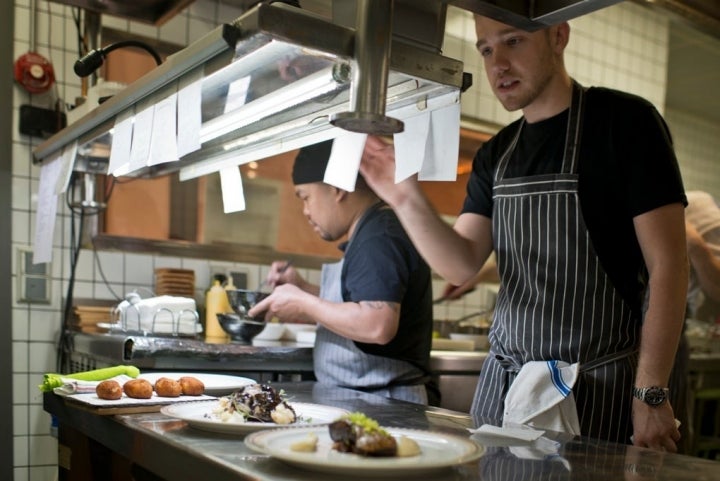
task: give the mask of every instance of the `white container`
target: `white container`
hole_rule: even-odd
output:
[[[298,341],[298,333],[303,332],[310,332],[314,333],[318,327],[312,324],[290,323],[284,323],[285,331],[283,336],[283,340],[294,341]]]
[[[276,341],[280,340],[285,333],[285,325],[281,323],[277,322],[268,322],[265,327],[258,335],[253,338],[253,340]]]

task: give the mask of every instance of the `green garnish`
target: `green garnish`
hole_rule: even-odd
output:
[[[387,431],[382,428],[377,421],[369,417],[363,413],[357,412],[353,412],[343,416],[343,419],[347,419],[352,424],[360,426],[366,433],[371,434],[376,432],[384,435],[388,435]]]

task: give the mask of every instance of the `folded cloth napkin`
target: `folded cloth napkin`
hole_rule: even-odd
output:
[[[526,424],[533,427],[579,435],[580,427],[572,388],[577,380],[579,364],[575,363],[571,365],[562,361],[552,360],[548,361],[531,361],[523,365],[508,392],[505,399],[503,425]]]
[[[53,389],[53,393],[60,395],[66,395],[90,393],[95,393],[97,385],[103,381],[91,381],[79,380],[68,378],[62,378],[62,385]],[[117,381],[122,386],[124,383],[133,378],[126,375],[119,375],[110,379]]]
[[[489,436],[514,439],[525,441],[534,441],[543,435],[545,431],[533,429],[527,426],[522,425],[514,426],[509,426],[509,425],[501,427],[488,424],[484,424],[476,429],[467,428],[469,432]]]

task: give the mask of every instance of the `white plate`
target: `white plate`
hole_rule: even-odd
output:
[[[277,429],[280,425],[273,423],[268,423],[248,421],[243,423],[219,420],[211,411],[217,406],[219,401],[207,402],[188,403],[166,406],[160,410],[163,414],[186,421],[189,425],[198,429],[215,432],[235,434],[243,434],[260,430]],[[291,406],[301,420],[291,425],[284,425],[288,428],[327,425],[349,412],[345,410],[330,406],[309,403],[289,402]]]
[[[249,448],[269,455],[290,464],[317,471],[347,475],[410,475],[467,463],[477,459],[484,453],[484,448],[470,439],[436,432],[407,429],[385,428],[394,437],[405,436],[414,440],[419,444],[422,453],[417,456],[403,457],[366,457],[354,454],[338,452],[332,449],[332,441],[329,436],[328,429],[308,427],[295,429],[281,429],[252,433],[245,438],[245,443]],[[316,452],[296,452],[289,449],[292,443],[305,439],[310,431],[318,435],[318,443]]]
[[[194,377],[203,382],[205,389],[204,393],[213,396],[221,396],[226,395],[247,385],[257,383],[257,381],[249,378],[244,377],[209,373],[187,372],[153,372],[149,373],[142,373],[137,377],[145,379],[154,385],[157,379],[164,377],[177,380],[181,377],[186,376]]]

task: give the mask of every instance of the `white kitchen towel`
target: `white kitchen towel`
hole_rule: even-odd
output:
[[[533,429],[525,425],[513,425],[507,424],[501,427],[488,424],[484,424],[476,429],[468,428],[469,433],[478,434],[484,436],[526,441],[533,441],[541,437],[546,431]]]
[[[571,365],[563,361],[551,360],[549,361],[532,361],[524,364],[507,393],[505,400],[503,425],[524,424],[537,428],[569,433],[575,435],[580,435],[580,429],[576,406],[572,389],[577,379],[579,364],[575,363]]]
[[[70,378],[62,378],[63,383],[62,386],[54,388],[53,393],[63,396],[75,394],[95,393],[97,385],[102,381],[94,381],[78,380]],[[126,375],[119,375],[110,379],[117,381],[122,386],[124,383],[132,378]]]

